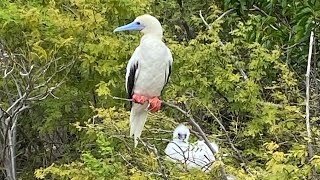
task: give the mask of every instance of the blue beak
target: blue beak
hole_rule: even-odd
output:
[[[135,22],[135,21],[131,23],[120,27],[117,27],[116,30],[115,28],[113,32],[125,31],[126,30],[131,31],[135,30],[139,31],[143,29],[145,27],[139,22]]]

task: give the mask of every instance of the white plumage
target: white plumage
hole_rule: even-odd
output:
[[[148,110],[155,112],[159,110],[161,105],[161,101],[158,98],[167,82],[171,72],[172,63],[173,59],[170,51],[162,41],[163,34],[161,24],[155,17],[148,15],[143,15],[136,18],[132,23],[115,29],[114,31],[133,30],[138,30],[144,33],[139,45],[135,50],[127,65],[126,80],[126,88],[129,98],[133,100],[130,117],[130,136],[134,135],[134,142],[136,148],[138,142],[137,140],[140,136],[147,118]]]
[[[168,157],[168,159],[176,163],[180,163],[184,164],[187,168],[187,169],[196,168],[200,169],[205,172],[211,171],[210,170],[211,163],[215,161],[215,159],[214,155],[211,151],[210,148],[206,145],[204,141],[200,141],[200,140],[195,144],[189,144],[188,140],[190,135],[190,133],[189,129],[185,126],[181,124],[174,131],[173,135],[173,139],[167,146],[165,150],[165,152]],[[211,145],[214,149],[217,154],[218,151],[218,147],[216,143],[212,142]]]
[[[185,126],[181,124],[174,130],[173,135],[173,139],[167,146],[165,150],[165,152],[169,159],[174,162],[180,162],[185,164],[189,164],[190,163],[189,160],[192,159],[193,155],[194,154],[191,154],[194,152],[189,150],[192,149],[188,141],[190,134],[189,129]]]
[[[200,140],[194,145],[193,152],[193,160],[191,164],[190,162],[189,168],[193,168],[193,167],[201,169],[201,170],[206,172],[211,170],[211,166],[215,159],[214,155],[210,149],[205,143],[205,142],[201,140],[200,142]],[[218,151],[218,147],[216,143],[212,142],[210,143],[213,148],[214,148],[216,154]]]

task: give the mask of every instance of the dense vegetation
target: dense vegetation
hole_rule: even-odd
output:
[[[1,0],[0,5],[0,118],[1,122],[0,139],[0,180],[8,175],[8,164],[15,168],[18,179],[161,179],[166,176],[170,179],[208,179],[223,177],[222,170],[241,179],[316,179],[320,171],[320,131],[319,120],[320,105],[319,76],[320,0],[230,0],[220,1],[104,0]],[[133,139],[129,137],[129,103],[111,97],[126,97],[124,75],[127,62],[142,36],[138,33],[112,33],[115,27],[131,22],[135,17],[146,13],[152,14],[160,20],[164,29],[164,40],[173,53],[174,65],[169,84],[165,88],[162,99],[178,106],[190,113],[200,125],[209,139],[220,145],[219,160],[214,163],[212,171],[206,174],[196,170],[189,171],[164,160],[164,149],[172,137],[171,132],[179,123],[188,122],[188,117],[172,107],[164,106],[160,113],[150,114],[141,138],[146,144],[133,149]],[[311,138],[306,132],[306,75],[310,32],[315,33],[310,76],[310,120]],[[9,160],[10,150],[15,152],[15,164]],[[192,142],[199,138],[197,132],[193,130]],[[10,139],[10,135],[17,137]]]

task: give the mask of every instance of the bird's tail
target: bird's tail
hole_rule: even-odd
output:
[[[133,134],[134,138],[134,146],[136,147],[138,143],[138,139],[140,136],[146,121],[148,113],[147,107],[148,103],[146,103],[143,105],[132,103],[132,106],[130,116],[130,138]]]

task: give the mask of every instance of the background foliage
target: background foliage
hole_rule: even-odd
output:
[[[112,33],[114,28],[132,21],[138,15],[149,13],[157,17],[161,22],[165,31],[165,41],[173,53],[174,65],[170,81],[165,90],[162,99],[172,102],[190,110],[209,138],[219,144],[221,161],[216,161],[213,169],[208,175],[198,171],[191,172],[164,160],[163,151],[171,137],[171,133],[177,124],[188,121],[181,113],[169,107],[164,107],[160,113],[151,114],[141,138],[157,148],[166,173],[170,179],[209,179],[220,176],[219,165],[223,163],[227,173],[235,175],[240,179],[312,179],[311,166],[320,174],[320,155],[309,159],[306,145],[307,141],[313,142],[315,154],[319,154],[319,84],[318,69],[320,2],[316,0],[302,1],[289,0],[267,1],[247,0],[205,1],[119,0],[91,0],[47,0],[15,1],[3,0],[0,3],[0,34],[1,40],[11,52],[27,51],[38,56],[29,58],[34,63],[45,61],[54,54],[66,63],[76,59],[65,83],[54,93],[59,99],[50,98],[33,104],[31,109],[23,113],[19,120],[17,152],[18,176],[24,179],[159,179],[162,172],[158,162],[158,155],[141,145],[133,150],[133,140],[129,138],[128,103],[124,101],[113,100],[112,96],[125,97],[124,78],[126,64],[141,37],[140,33]],[[305,77],[309,38],[311,30],[316,33],[311,78],[311,108],[313,139],[307,139],[305,125]],[[210,28],[206,27],[199,15],[200,9]],[[215,117],[222,123],[223,127],[216,122]],[[192,141],[198,139],[194,133]],[[55,77],[57,81],[64,75]],[[232,145],[240,152],[236,153]]]

